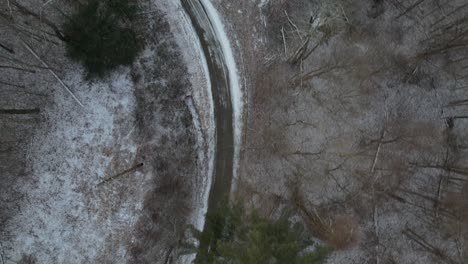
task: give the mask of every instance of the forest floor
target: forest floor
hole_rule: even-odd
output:
[[[331,1],[307,0],[211,1],[219,11],[233,49],[246,103],[240,164],[233,197],[259,208],[266,216],[275,217],[284,209],[293,209],[319,241],[336,247],[327,263],[467,263],[468,229],[468,160],[468,108],[468,51],[468,5],[465,0],[335,0]],[[0,6],[0,73],[0,108],[28,110],[27,114],[0,114],[0,260],[24,263],[120,263],[181,262],[176,256],[186,224],[203,225],[206,195],[213,151],[211,147],[213,114],[205,66],[194,33],[187,30],[187,17],[170,0],[158,5],[148,1],[140,3],[143,10],[137,23],[146,47],[132,67],[119,69],[102,81],[85,81],[80,66],[66,59],[63,43],[53,36],[52,30],[37,17],[25,14],[15,4]],[[44,5],[30,1],[21,4],[30,10],[39,10],[48,20],[59,24],[73,7],[67,0],[59,0]],[[64,84],[73,92],[80,104],[64,89]],[[31,50],[49,66],[43,67]]]
[[[131,67],[122,67],[100,80],[86,80],[81,66],[65,57],[65,44],[54,35],[49,22],[60,26],[65,16],[72,13],[75,6],[64,0],[43,3],[31,1],[2,3],[0,11],[1,60],[0,77],[0,109],[30,110],[23,114],[5,112],[0,115],[0,263],[151,263],[171,260],[178,263],[177,246],[188,224],[201,228],[206,205],[207,174],[210,155],[211,102],[206,79],[200,56],[179,51],[191,42],[189,33],[183,36],[184,25],[169,25],[177,16],[182,17],[181,10],[171,9],[153,1],[141,1],[136,26],[145,48]],[[41,13],[42,18],[32,15],[24,10]]]
[[[238,198],[262,210],[268,216],[276,216],[285,208],[296,208],[297,213],[320,241],[335,246],[336,250],[327,263],[467,263],[468,220],[465,209],[468,204],[467,136],[468,124],[466,102],[468,97],[467,54],[468,37],[466,16],[468,9],[467,1],[379,1],[345,0],[339,1],[271,0],[267,1],[215,1],[228,23],[247,92],[247,108],[239,177],[236,193]]]

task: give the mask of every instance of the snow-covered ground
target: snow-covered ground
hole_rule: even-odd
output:
[[[67,73],[59,76],[84,106],[76,103],[59,82],[51,77],[47,84],[53,92],[51,101],[41,112],[46,120],[37,132],[28,151],[28,176],[18,180],[18,184],[25,195],[18,214],[14,216],[6,231],[12,236],[2,242],[7,251],[7,257],[14,261],[30,256],[41,263],[84,263],[106,261],[121,263],[129,259],[128,247],[136,245],[135,227],[141,225],[141,215],[147,215],[144,204],[155,183],[160,185],[159,172],[137,171],[102,185],[97,185],[104,180],[132,167],[148,154],[148,142],[141,138],[141,123],[152,120],[136,120],[140,107],[147,110],[135,95],[135,72],[143,73],[143,90],[149,83],[159,86],[145,71],[152,66],[153,60],[158,61],[154,48],[146,48],[141,54],[135,69],[140,69],[130,73],[130,69],[120,69],[101,81],[89,82],[83,79],[83,72],[77,69],[77,65],[67,65]],[[212,180],[215,149],[215,130],[213,101],[207,64],[197,36],[188,17],[178,1],[159,1],[151,5],[164,13],[186,68],[191,90],[187,88],[184,101],[191,115],[196,138],[197,170],[193,185],[195,189],[188,223],[199,229],[203,229],[208,203],[208,198]],[[228,66],[235,118],[236,143],[240,145],[242,95],[238,81],[237,70],[230,45],[220,18],[211,3],[205,2],[214,22]],[[150,144],[157,150],[160,136],[157,131]],[[163,120],[164,116],[155,116],[156,122]],[[148,108],[157,115],[158,108]],[[165,130],[155,123],[153,128]],[[184,259],[189,263],[193,256]],[[156,164],[145,164],[150,168]],[[164,244],[158,250],[164,250]],[[237,157],[240,151],[236,148]]]
[[[466,167],[465,156],[447,151],[451,146],[465,146],[466,122],[461,120],[451,125],[446,123],[446,117],[461,115],[461,108],[450,107],[450,103],[466,97],[466,91],[456,87],[466,87],[466,73],[458,74],[463,65],[458,61],[467,54],[453,50],[417,61],[413,59],[426,50],[437,50],[437,45],[423,41],[428,38],[444,46],[442,24],[449,25],[459,18],[445,15],[451,12],[461,14],[463,3],[451,0],[441,7],[434,1],[418,1],[414,9],[406,9],[406,3],[400,7],[386,1],[343,1],[220,1],[218,6],[222,7],[241,43],[252,79],[248,80],[249,101],[245,148],[243,154],[239,196],[269,213],[279,205],[275,198],[291,199],[290,183],[299,179],[299,187],[307,198],[309,208],[324,206],[324,215],[351,214],[357,217],[362,230],[361,242],[352,249],[335,251],[327,263],[442,263],[433,252],[427,252],[424,247],[406,236],[405,230],[412,229],[436,248],[459,263],[465,263],[466,250],[456,248],[456,243],[464,244],[457,234],[441,238],[448,233],[444,222],[451,223],[439,215],[435,221],[423,214],[439,214],[434,209],[443,195],[461,187],[460,181],[442,185],[440,178],[448,172],[441,169],[419,168],[413,164],[443,164],[454,162],[450,166]],[[316,48],[302,64],[291,65],[287,61],[303,43],[308,34],[311,20],[324,22],[327,9],[340,16],[346,27],[352,25],[352,30],[340,32]],[[321,39],[321,35],[312,35],[310,49]],[[416,195],[435,197],[436,201],[417,199]],[[303,82],[298,77],[308,72],[310,79]],[[445,142],[453,136],[458,143]],[[266,24],[256,9],[264,13]],[[263,38],[268,42],[255,46]],[[440,23],[438,28],[433,28],[433,23]],[[380,132],[386,132],[379,141]]]
[[[137,172],[132,176],[140,179],[131,181],[127,188],[120,183],[113,182],[98,187],[97,184],[108,177],[131,167],[137,148],[132,134],[134,121],[135,101],[128,70],[120,70],[104,81],[89,84],[82,79],[82,72],[71,72],[64,80],[81,100],[84,104],[84,109],[75,103],[57,82],[53,102],[47,109],[47,121],[34,137],[28,156],[32,177],[19,183],[26,196],[20,214],[16,215],[8,228],[13,236],[8,247],[14,250],[7,255],[12,261],[19,261],[24,254],[31,254],[41,263],[88,263],[96,260],[112,247],[113,251],[113,260],[119,262],[125,258],[125,238],[133,225],[142,203],[142,175]],[[123,187],[128,190],[122,192]]]
[[[200,164],[199,173],[204,180],[201,184],[198,198],[197,196],[195,203],[199,205],[199,210],[195,210],[191,218],[191,223],[199,230],[203,229],[205,215],[207,211],[209,193],[211,185],[211,178],[213,174],[213,167],[215,147],[214,107],[209,76],[208,67],[198,38],[187,15],[184,11],[179,1],[167,1],[157,4],[165,14],[180,50],[188,71],[189,80],[193,88],[190,95],[190,99],[186,100],[188,105],[195,120],[200,120],[194,122],[197,129],[197,146],[199,153],[197,164]]]

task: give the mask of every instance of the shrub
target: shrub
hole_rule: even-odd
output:
[[[328,231],[325,235],[324,239],[337,250],[346,249],[350,248],[358,243],[360,239],[360,230],[359,225],[356,220],[352,217],[348,215],[337,215],[334,220],[328,227]]]
[[[276,220],[269,220],[261,216],[255,211],[247,215],[242,207],[237,205],[235,206],[224,206],[207,216],[204,232],[194,231],[195,238],[199,240],[200,245],[196,250],[197,255],[195,263],[200,264],[222,263],[245,264],[260,264],[264,263],[291,264],[312,264],[323,263],[330,252],[330,248],[327,247],[317,246],[311,251],[313,242],[304,230],[301,225],[291,225],[286,214]]]
[[[132,17],[135,15],[136,7],[129,4],[127,0],[91,0],[85,5],[80,7],[78,11],[67,20],[63,26],[66,39],[67,56],[83,64],[87,72],[87,78],[96,77],[101,77],[110,71],[121,65],[128,65],[132,64],[138,53],[140,48],[135,32],[129,25]]]

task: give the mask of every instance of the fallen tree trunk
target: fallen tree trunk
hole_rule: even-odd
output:
[[[0,114],[10,114],[15,115],[32,114],[38,114],[40,113],[40,109],[38,108],[35,108],[31,109],[0,109]]]
[[[98,186],[102,185],[117,178],[126,174],[134,171],[143,166],[143,163],[140,163],[122,172],[108,178],[104,180],[97,185]]]
[[[0,47],[8,52],[13,54],[15,53],[13,49],[8,47],[9,46],[4,45],[1,43],[0,42]]]
[[[12,1],[12,4],[17,7],[18,11],[26,15],[30,15],[39,20],[39,22],[43,23],[51,28],[54,32],[56,37],[63,41],[64,42],[68,42],[69,40],[62,32],[56,24],[55,24],[45,17],[35,13],[29,10],[29,9],[15,1]]]

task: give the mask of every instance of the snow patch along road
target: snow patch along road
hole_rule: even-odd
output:
[[[196,188],[200,189],[198,197],[194,197],[193,203],[197,208],[190,217],[190,223],[198,229],[202,229],[205,221],[205,216],[208,206],[207,202],[213,173],[214,158],[215,152],[215,129],[213,96],[211,90],[211,85],[208,67],[198,36],[192,26],[191,20],[184,11],[180,1],[162,1],[155,3],[166,15],[170,29],[173,34],[180,51],[188,72],[188,77],[192,87],[191,95],[186,99],[186,103],[190,110],[194,120],[194,126],[197,132],[197,146],[198,158],[197,162],[199,165],[197,179],[194,180]]]

